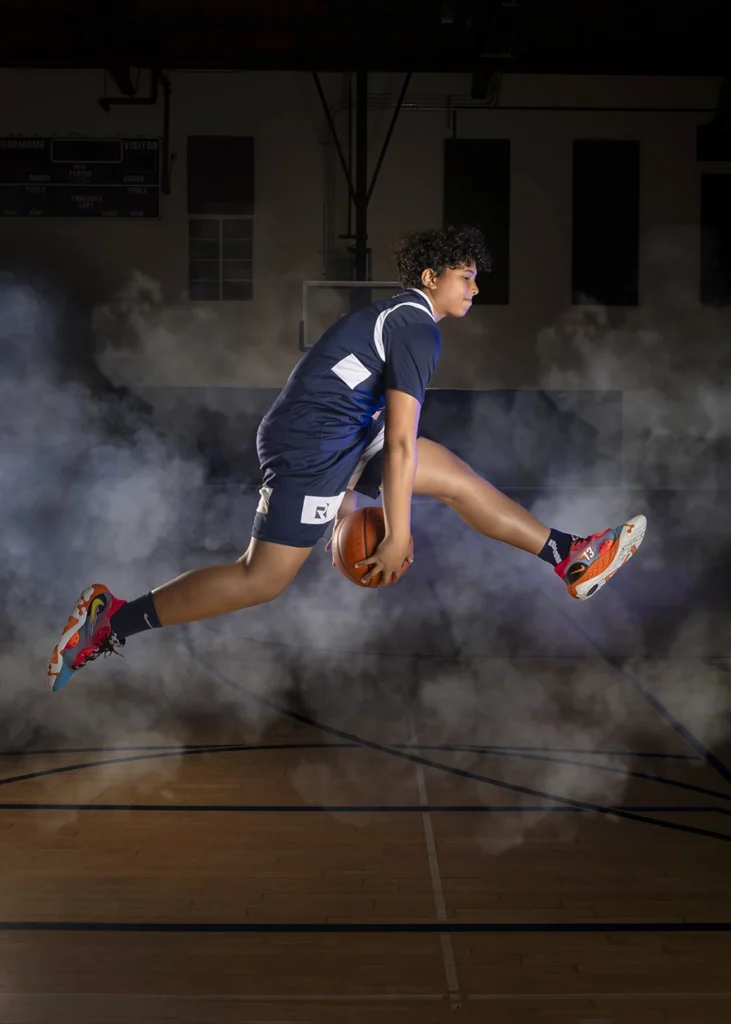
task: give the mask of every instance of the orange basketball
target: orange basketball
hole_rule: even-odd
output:
[[[375,551],[385,536],[385,522],[382,508],[373,506],[357,510],[346,516],[334,533],[332,547],[333,561],[335,565],[346,578],[358,586],[374,588],[378,586],[380,575],[368,583],[363,583],[362,578],[369,570],[368,565],[356,569],[356,563],[371,556]],[[402,572],[406,571],[410,563],[407,559],[404,563]],[[413,537],[410,543],[413,551]]]

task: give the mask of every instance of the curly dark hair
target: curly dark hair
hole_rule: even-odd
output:
[[[394,247],[393,254],[403,288],[419,287],[424,269],[432,269],[437,276],[449,268],[458,268],[475,263],[479,271],[490,272],[492,265],[491,257],[486,247],[484,236],[478,228],[468,226],[450,227],[409,233]]]

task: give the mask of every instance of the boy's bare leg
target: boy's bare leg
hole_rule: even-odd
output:
[[[532,514],[503,494],[475,472],[470,466],[447,449],[433,441],[420,437],[417,442],[417,465],[413,494],[426,495],[436,498],[454,509],[476,532],[536,555],[542,551],[550,535],[550,529],[535,518]]]
[[[190,571],[153,591],[155,609],[162,627],[197,621],[268,602],[279,596],[293,580],[311,552],[312,548],[289,547],[252,538],[249,548],[237,562]]]
[[[47,670],[47,687],[55,692],[65,686],[78,669],[101,654],[111,653],[133,635],[162,626],[170,626],[206,619],[273,600],[290,584],[313,549],[287,546],[252,539],[246,553],[235,563],[203,568],[186,573],[154,591],[129,602],[118,599],[102,584],[93,584],[82,593],[52,654]]]
[[[417,468],[415,478],[414,493],[435,497],[451,507],[478,533],[538,556],[550,564],[566,585],[570,596],[580,600],[591,598],[636,553],[645,535],[647,524],[645,515],[638,515],[618,525],[583,538],[548,528],[525,509],[497,490],[460,459],[442,446],[420,437],[417,442]]]

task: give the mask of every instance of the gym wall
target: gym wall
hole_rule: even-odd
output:
[[[719,83],[713,79],[587,78],[579,83],[583,106],[614,110],[559,110],[575,104],[577,80],[559,77],[506,76],[500,96],[501,106],[544,109],[456,109],[470,94],[469,77],[415,75],[412,81],[371,201],[369,223],[373,279],[392,280],[389,246],[402,231],[441,223],[445,214],[468,215],[473,201],[493,225],[496,271],[484,298],[463,322],[446,325],[444,353],[434,384],[439,387],[530,388],[545,384],[545,346],[560,344],[561,335],[597,315],[582,303],[598,297],[582,294],[621,265],[622,272],[603,298],[598,345],[613,344],[606,326],[657,327],[682,322],[691,334],[696,319],[710,315],[701,304],[701,202],[703,174],[731,172],[731,165],[696,160],[696,129],[711,113],[678,112],[678,108],[714,108]],[[330,277],[347,267],[347,190],[311,76],[292,73],[172,73],[171,194],[163,197],[159,221],[0,218],[1,267],[54,282],[90,309],[110,303],[123,288],[132,302],[142,293],[159,337],[139,342],[139,372],[147,384],[280,387],[296,360],[302,279]],[[251,299],[190,301],[189,139],[198,136],[241,136],[254,139]],[[104,71],[30,71],[0,70],[0,133],[25,135],[154,136],[162,132],[162,104],[101,110],[97,100],[105,91]],[[371,75],[369,162],[373,169],[401,83],[400,75]],[[344,146],[348,137],[345,76],[323,75],[322,79]],[[468,176],[469,186],[459,191],[459,165],[471,166],[460,145],[494,141],[481,147],[486,173]],[[606,387],[631,387],[636,379],[622,379],[626,360],[615,359]],[[629,112],[628,108],[671,108],[666,114]],[[626,143],[603,153],[590,143]],[[724,324],[728,309],[712,311]],[[182,358],[172,358],[176,337]],[[140,94],[148,87],[142,72]]]

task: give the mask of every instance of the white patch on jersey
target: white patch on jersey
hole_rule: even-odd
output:
[[[430,309],[423,306],[422,304],[414,302],[404,302],[388,309],[384,310],[379,314],[374,327],[374,342],[376,350],[381,360],[385,362],[385,347],[383,339],[383,331],[386,319],[390,313],[404,306],[411,306],[421,310],[434,320],[434,317]]]
[[[334,518],[344,498],[345,490],[338,495],[329,497],[313,496],[305,496],[303,503],[300,522],[304,524],[317,525],[328,522]]]
[[[269,511],[270,500],[272,493],[272,487],[268,486],[262,486],[259,491],[260,495],[260,499],[256,511],[258,514],[267,515]]]
[[[348,483],[348,489],[354,489],[357,483],[360,479],[370,459],[383,449],[385,437],[385,427],[384,425],[366,447],[363,452],[361,458],[357,467]]]
[[[372,373],[364,365],[354,354],[350,354],[334,365],[331,369],[338,377],[346,383],[351,390],[355,388],[369,377]]]

